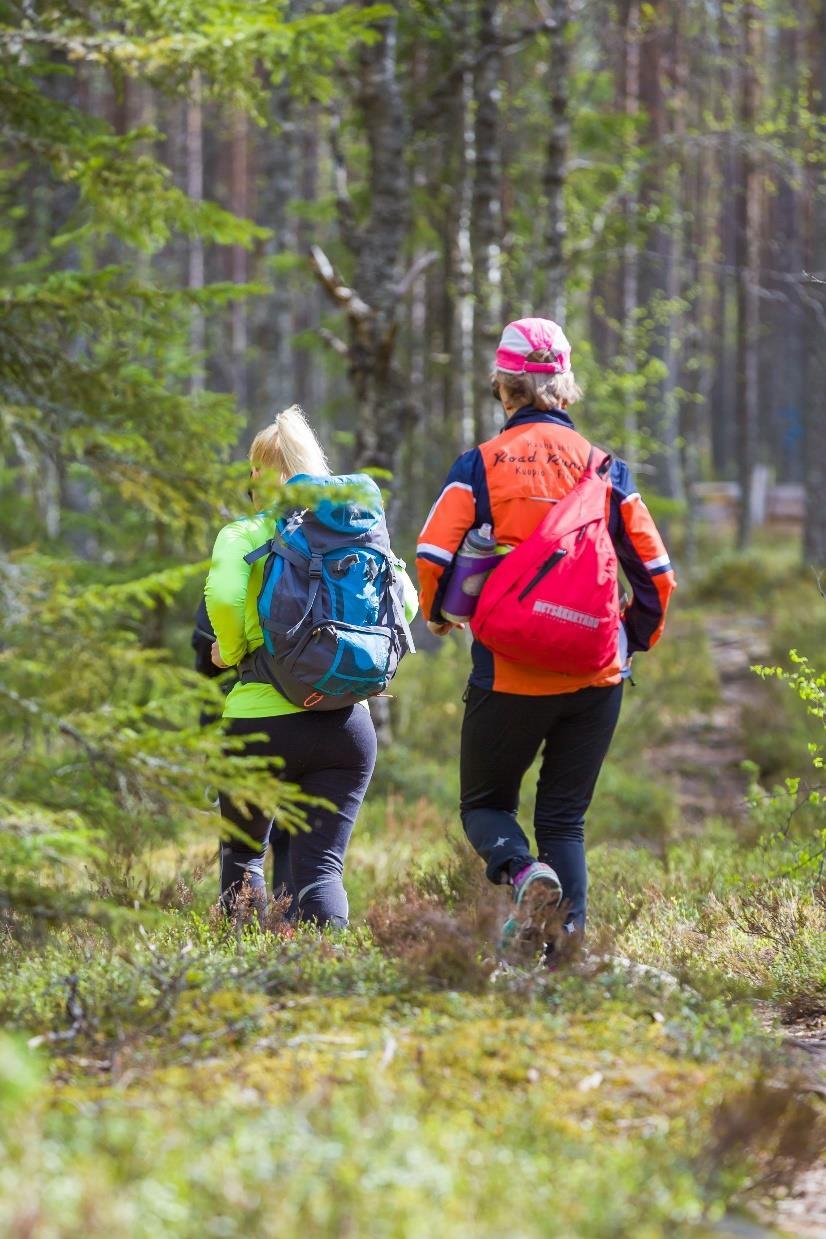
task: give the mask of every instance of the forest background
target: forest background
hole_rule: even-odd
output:
[[[793,1192],[819,1151],[817,1090],[778,1055],[772,1020],[822,1019],[826,988],[822,740],[826,622],[816,572],[826,566],[826,140],[826,6],[819,0],[705,3],[460,0],[62,3],[0,2],[0,480],[0,841],[0,916],[8,966],[0,1006],[16,1036],[0,1043],[0,1104],[10,1116],[0,1210],[7,1234],[272,1234],[270,1182],[288,1172],[280,1225],[327,1233],[446,1234],[541,1233],[550,1206],[571,1234],[720,1234],[735,1210]],[[574,413],[583,432],[626,456],[673,550],[683,584],[667,644],[642,667],[589,823],[594,877],[593,934],[613,963],[558,979],[495,976],[487,896],[447,825],[454,821],[456,741],[466,653],[455,640],[405,663],[391,707],[389,739],[351,858],[354,929],[343,944],[275,931],[229,934],[211,915],[216,822],[205,785],[260,798],[268,772],[225,752],[216,730],[198,726],[221,690],[192,672],[189,634],[215,529],[247,507],[245,445],[279,409],[297,400],[320,431],[336,469],[373,468],[387,488],[394,544],[406,555],[455,454],[502,425],[486,377],[502,324],[530,312],[563,322],[586,398]],[[522,1203],[486,1201],[473,1172],[481,1149],[492,1165],[537,1187]],[[764,527],[767,485],[792,487],[782,523]],[[286,788],[274,808],[297,824],[301,807]],[[13,1185],[26,1173],[33,1189],[22,1203]]]

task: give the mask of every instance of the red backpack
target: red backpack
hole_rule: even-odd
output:
[[[617,658],[620,619],[616,555],[607,525],[607,475],[612,459],[607,454],[596,468],[593,447],[584,472],[573,489],[554,505],[531,536],[509,553],[491,574],[482,590],[471,625],[474,635],[494,653],[512,661],[573,676],[589,675],[609,667]]]

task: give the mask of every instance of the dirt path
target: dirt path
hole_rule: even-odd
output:
[[[690,829],[713,815],[742,819],[745,812],[746,777],[740,765],[746,756],[742,722],[747,711],[766,709],[760,681],[749,668],[768,659],[768,634],[766,624],[760,617],[712,616],[708,618],[707,631],[711,654],[720,682],[720,702],[712,711],[686,720],[682,736],[664,746],[657,756],[657,766],[677,774],[677,791],[683,824]],[[767,1027],[783,1034],[782,1044],[790,1067],[801,1080],[801,1087],[826,1098],[826,1014],[785,1024],[780,1009],[768,1005],[760,1011]],[[798,1178],[770,1221],[784,1234],[807,1239],[826,1239],[826,1161]]]
[[[650,756],[651,762],[676,789],[682,831],[702,830],[710,816],[721,816],[731,821],[744,817],[747,779],[741,765],[746,755],[742,732],[742,719],[746,711],[759,709],[764,700],[760,681],[750,669],[753,664],[766,661],[768,653],[768,635],[765,621],[758,617],[715,615],[708,616],[706,628],[712,660],[720,681],[720,700],[712,710],[690,714],[682,720],[680,732],[673,735]]]
[[[821,1163],[799,1177],[777,1209],[777,1222],[785,1233],[807,1239],[824,1239],[826,1235],[826,1158]],[[826,1015],[810,1021],[800,1021],[787,1027],[783,1045],[787,1052],[790,1065],[800,1074],[801,1087],[826,1098]]]

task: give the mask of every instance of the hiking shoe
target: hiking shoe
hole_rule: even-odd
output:
[[[543,949],[554,923],[554,914],[562,901],[562,887],[556,872],[548,865],[539,861],[530,863],[513,881],[514,909],[502,928],[501,943],[503,951],[523,954],[534,953]]]

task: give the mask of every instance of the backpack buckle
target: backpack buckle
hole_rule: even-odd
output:
[[[312,579],[320,579],[323,574],[323,564],[321,556],[312,556],[310,560],[309,569],[309,577]]]

